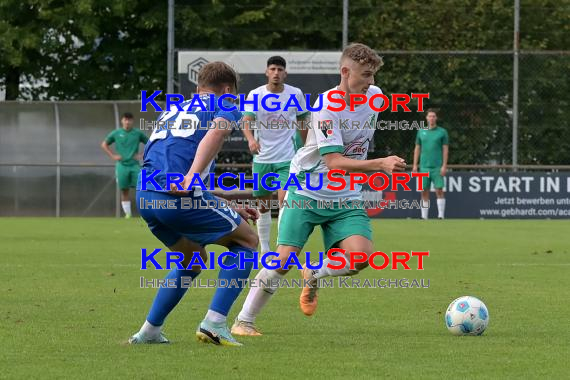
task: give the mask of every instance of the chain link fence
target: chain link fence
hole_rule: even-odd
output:
[[[119,216],[120,206],[116,187],[114,165],[106,154],[101,150],[100,145],[108,133],[119,126],[120,115],[125,112],[133,113],[136,123],[140,117],[150,118],[140,113],[140,102],[0,102],[0,216]]]
[[[81,216],[119,216],[119,203],[114,176],[114,165],[99,147],[106,134],[119,125],[119,116],[127,110],[135,115],[135,128],[139,127],[139,119],[154,119],[158,114],[140,113],[140,101],[125,102],[4,102],[0,104],[0,215]],[[431,93],[424,106],[438,109],[439,124],[448,130],[450,138],[450,167],[509,169],[513,155],[513,52],[381,52],[386,63],[376,77],[376,82],[388,96],[393,93]],[[570,55],[566,52],[522,52],[520,56],[518,137],[516,153],[520,167],[527,170],[529,165],[570,165],[570,139],[565,137],[568,129],[570,84],[567,74],[570,70]],[[378,130],[375,135],[375,142],[371,157],[398,154],[411,163],[417,130]],[[250,176],[252,158],[245,146],[243,151],[222,151],[218,158],[217,172],[244,171]],[[384,112],[380,118],[389,121],[424,122],[425,113]]]

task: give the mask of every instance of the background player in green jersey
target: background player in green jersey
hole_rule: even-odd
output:
[[[119,188],[121,192],[121,204],[126,218],[131,218],[131,203],[129,195],[129,188],[136,188],[138,174],[140,170],[139,160],[142,158],[139,152],[139,143],[146,144],[148,138],[142,131],[133,128],[133,115],[127,112],[122,115],[121,122],[121,128],[115,130],[109,133],[105,139],[101,144],[101,148],[116,162],[116,177]],[[109,147],[115,142],[116,154]]]
[[[418,172],[418,158],[420,163],[420,172],[425,172],[429,173],[429,177],[423,177],[423,188],[422,197],[423,203],[421,211],[421,215],[422,219],[428,219],[429,208],[423,208],[423,205],[428,205],[430,195],[431,183],[433,182],[436,191],[438,214],[438,219],[443,219],[445,210],[444,185],[444,181],[443,177],[446,175],[449,149],[448,133],[444,128],[437,126],[437,115],[436,111],[432,109],[428,109],[426,118],[429,125],[429,130],[419,130],[417,134],[413,160],[413,172]]]

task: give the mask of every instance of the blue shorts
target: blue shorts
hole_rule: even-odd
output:
[[[208,208],[181,208],[181,197],[164,192],[146,191],[138,190],[136,194],[137,206],[141,215],[154,235],[167,247],[172,247],[182,236],[203,246],[213,243],[235,230],[241,222],[242,218],[236,211],[228,207]],[[193,205],[196,200],[200,205],[205,206],[207,200],[214,201],[218,199],[212,194],[204,191],[198,196],[191,194],[187,195],[185,204]],[[177,207],[169,209],[143,206],[154,200],[154,206],[158,200],[174,203]]]

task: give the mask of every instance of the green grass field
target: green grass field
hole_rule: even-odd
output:
[[[0,378],[182,378],[435,378],[567,378],[570,353],[570,332],[568,325],[570,310],[570,221],[374,220],[373,225],[376,249],[386,251],[430,250],[424,271],[376,271],[369,268],[359,278],[414,278],[430,280],[430,289],[321,289],[318,313],[310,319],[301,314],[298,305],[299,289],[281,289],[257,320],[264,337],[240,339],[245,345],[241,348],[228,348],[202,344],[196,341],[194,331],[207,310],[214,289],[191,289],[166,322],[165,332],[173,344],[157,346],[129,346],[124,343],[141,326],[156,290],[139,288],[139,277],[162,278],[166,271],[140,271],[140,249],[162,247],[140,220],[94,219],[0,218],[1,252],[0,257],[0,318],[1,322]],[[484,300],[490,311],[490,326],[482,337],[455,337],[448,333],[443,318],[447,304],[460,295],[474,295]],[[320,231],[311,238],[308,250],[321,249]],[[244,290],[230,314],[232,322],[246,297]],[[201,278],[215,278],[218,272],[206,271]]]

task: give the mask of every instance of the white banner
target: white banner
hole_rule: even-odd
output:
[[[222,61],[231,65],[240,74],[262,74],[266,71],[267,59],[272,56],[281,56],[286,60],[287,64],[286,71],[290,74],[339,74],[339,63],[341,52],[303,51],[182,51],[178,53],[178,65],[179,75],[187,75],[188,81],[195,85],[198,71],[208,62],[217,61]]]

